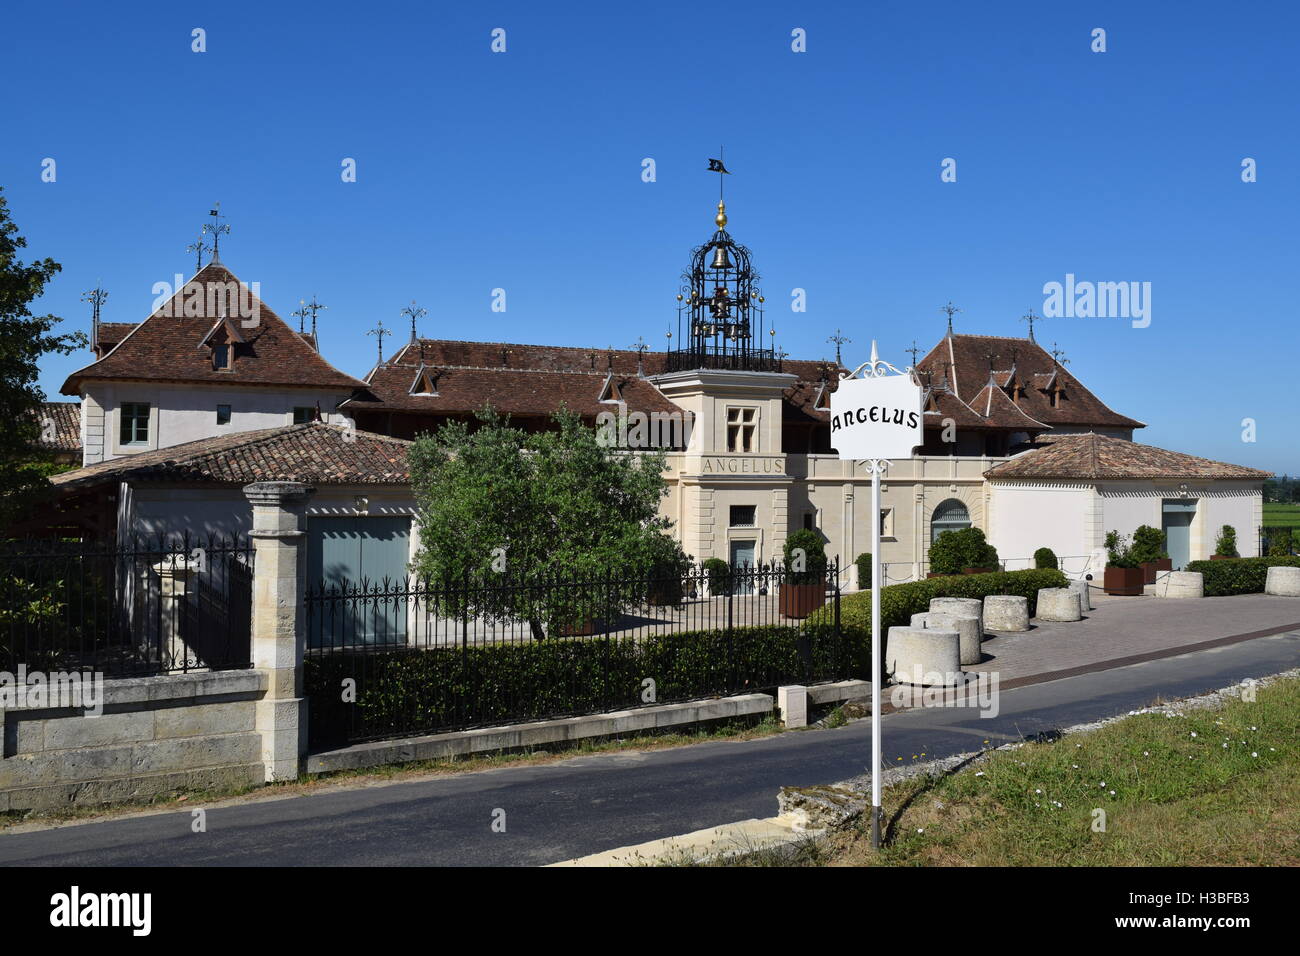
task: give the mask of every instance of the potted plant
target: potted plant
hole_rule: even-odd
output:
[[[1221,528],[1216,540],[1215,550],[1210,560],[1220,560],[1237,558],[1239,554],[1237,548],[1236,532],[1233,526],[1224,524]]]
[[[1166,537],[1163,531],[1148,525],[1141,525],[1134,532],[1131,545],[1131,556],[1143,570],[1145,584],[1155,583],[1158,572],[1172,570],[1172,561],[1164,550]]]
[[[986,541],[983,531],[972,527],[956,531],[946,531],[940,534],[930,548],[929,557],[931,568],[930,577],[945,575],[986,573],[999,570],[999,557],[995,548]]]
[[[791,534],[787,539],[784,546],[785,579],[780,583],[779,604],[780,613],[787,618],[803,618],[822,606],[825,602],[827,560],[821,535],[814,530],[802,529]]]
[[[1144,594],[1145,574],[1140,564],[1133,556],[1131,543],[1117,531],[1113,530],[1106,535],[1105,546],[1109,556],[1104,573],[1103,588],[1108,595],[1129,596]]]
[[[1058,569],[1058,558],[1050,548],[1043,547],[1036,550],[1034,554],[1035,569]]]

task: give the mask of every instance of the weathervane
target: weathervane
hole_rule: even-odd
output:
[[[1069,364],[1069,360],[1064,358],[1065,352],[1058,348],[1057,344],[1053,341],[1051,354],[1053,357],[1057,365]]]
[[[917,362],[916,357],[921,350],[917,345],[915,338],[912,347],[904,350],[912,355],[912,366],[915,367]]]
[[[212,250],[203,240],[203,236],[206,231],[206,226],[201,232],[197,241],[187,246],[186,251],[190,253],[195,253],[197,258],[196,267],[196,273],[202,269],[202,259],[203,253]]]
[[[224,218],[220,212],[220,202],[216,202],[208,214],[214,221],[204,225],[202,234],[210,234],[213,238],[211,262],[219,262],[219,240],[221,235],[227,235],[231,232],[229,224],[219,221]]]
[[[415,344],[418,340],[417,329],[417,320],[427,314],[427,309],[417,307],[416,300],[412,300],[410,306],[406,307],[401,310],[401,315],[409,317],[411,324],[411,344]]]
[[[834,334],[827,339],[827,342],[835,344],[836,348],[836,364],[842,364],[841,355],[841,348],[843,344],[847,344],[853,341],[843,334],[841,330],[837,328]]]
[[[947,314],[948,328],[948,334],[953,335],[953,323],[952,319],[953,315],[962,311],[962,310],[954,306],[951,301],[945,306],[939,309]]]
[[[392,334],[390,330],[383,326],[382,320],[378,320],[375,329],[368,331],[366,335],[372,335],[377,337],[378,345],[378,361],[381,365],[383,360],[382,343],[384,337]]]
[[[1027,315],[1021,317],[1021,321],[1026,321],[1029,326],[1029,340],[1035,341],[1033,329],[1035,321],[1041,321],[1042,317],[1037,316],[1031,307]]]
[[[708,171],[719,173],[719,193],[720,203],[723,199],[723,181],[722,176],[731,172],[725,168],[722,158],[715,159],[710,157]],[[724,148],[720,145],[720,157],[724,156]]]
[[[97,340],[97,331],[100,319],[101,306],[108,296],[107,292],[97,285],[97,287],[84,293],[81,300],[92,304],[92,340]]]

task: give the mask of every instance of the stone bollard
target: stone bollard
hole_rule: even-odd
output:
[[[1090,581],[1085,580],[1070,581],[1069,589],[1079,594],[1080,598],[1080,608],[1082,612],[1089,612],[1093,610],[1091,599]]]
[[[895,683],[931,686],[952,686],[961,682],[963,676],[960,669],[960,639],[956,631],[893,626],[889,628],[884,668],[893,674]]]
[[[1029,630],[1028,600],[1025,596],[1009,595],[990,595],[985,598],[983,603],[985,624],[990,631],[1016,632]]]
[[[959,650],[961,665],[976,664],[982,659],[981,644],[982,639],[981,618],[969,614],[952,612],[931,612],[926,615],[925,627],[929,629],[949,631],[956,631],[959,636]]]
[[[305,553],[304,515],[310,490],[302,483],[269,481],[249,484],[242,490],[252,505],[252,529],[250,534],[254,547],[253,616],[252,621],[252,665],[268,674],[268,689],[255,706],[255,727],[262,739],[262,758],[266,782],[295,779],[307,748],[306,701],[303,695]]]
[[[1037,618],[1042,621],[1059,622],[1073,622],[1082,620],[1080,601],[1078,593],[1068,588],[1042,588],[1037,593]]]
[[[1267,570],[1265,593],[1269,595],[1277,596],[1300,597],[1300,567],[1280,566],[1271,566]]]
[[[786,728],[794,728],[807,726],[807,706],[808,700],[807,687],[803,685],[787,685],[778,687],[777,702],[783,724]]]
[[[939,598],[932,598],[928,608],[930,612],[945,613],[955,613],[961,616],[977,616],[981,622],[979,626],[981,635],[984,633],[983,604],[981,599],[952,597],[941,597]]]
[[[1169,571],[1155,584],[1155,592],[1157,597],[1166,598],[1200,598],[1204,597],[1203,574],[1199,572]]]

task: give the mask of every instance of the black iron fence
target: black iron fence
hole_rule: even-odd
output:
[[[105,542],[64,541],[49,539],[0,541],[0,670],[13,673],[22,664],[30,671],[96,670],[115,677],[250,667],[253,555],[250,543],[240,538],[180,536]]]
[[[780,684],[840,680],[866,672],[862,651],[843,636],[839,624],[840,569],[832,565],[824,576],[792,575],[779,565],[735,568],[724,574],[694,567],[677,576],[630,579],[513,578],[489,573],[433,582],[411,579],[310,585],[304,598],[307,633],[306,692],[309,698],[309,741],[314,749],[351,742],[590,713],[714,696],[775,689]]]

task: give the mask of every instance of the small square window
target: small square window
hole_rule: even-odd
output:
[[[123,403],[120,407],[120,444],[125,445],[134,445],[147,444],[149,440],[149,429],[150,407],[149,403]]]
[[[316,416],[316,411],[314,407],[306,406],[302,406],[293,408],[293,420],[294,424],[298,424],[307,423],[315,420]]]
[[[757,418],[758,408],[753,408],[734,407],[727,410],[727,451],[746,453],[754,451]]]
[[[729,522],[731,527],[753,527],[756,522],[756,505],[731,505],[729,511]]]
[[[216,425],[223,425],[229,424],[231,420],[231,406],[228,404],[220,404],[216,406]]]

